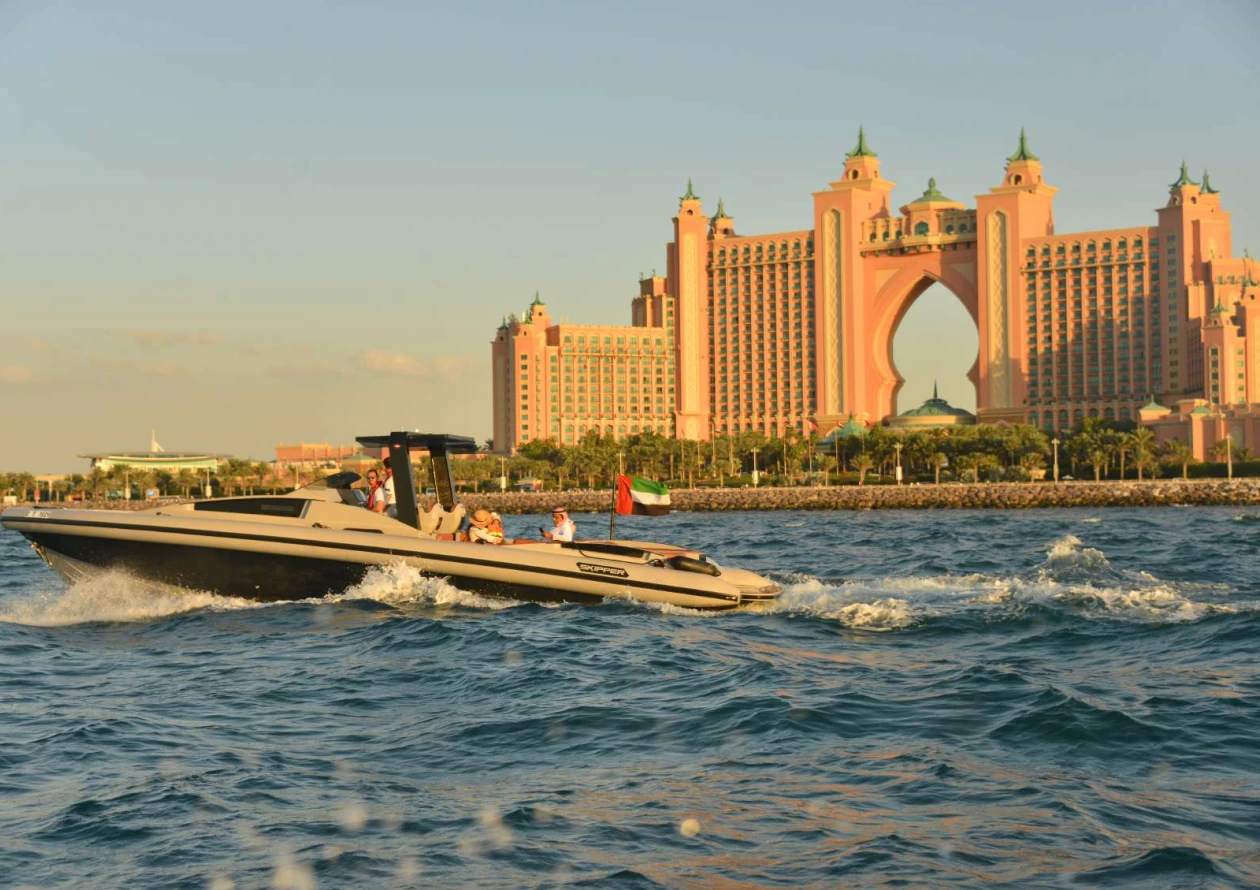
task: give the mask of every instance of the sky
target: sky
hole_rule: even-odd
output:
[[[1022,126],[1043,163],[1060,232],[1154,223],[1183,157],[1196,175],[1206,167],[1233,217],[1235,251],[1260,252],[1260,179],[1257,175],[1260,4],[1248,0],[1078,3],[530,3],[111,2],[0,0],[0,470],[85,471],[79,452],[146,449],[151,427],[167,450],[204,450],[269,460],[276,442],[340,442],[401,427],[490,436],[490,341],[501,318],[542,294],[552,316],[587,323],[627,323],[639,274],[665,269],[664,245],[688,177],[711,213],[720,196],[742,234],[808,228],[814,192],[836,178],[861,123],[895,189],[894,207],[917,197],[933,175],[942,191],[966,204],[998,182]],[[929,396],[934,379],[953,404],[975,406],[964,375],[976,356],[976,329],[951,293],[936,285],[910,310],[894,344],[905,409]]]

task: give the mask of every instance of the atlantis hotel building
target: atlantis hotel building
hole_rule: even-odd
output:
[[[1198,182],[1183,165],[1152,225],[1065,234],[1054,229],[1054,195],[1023,133],[998,182],[970,208],[945,196],[931,179],[922,195],[895,210],[877,156],[861,131],[838,179],[814,194],[812,224],[796,231],[739,235],[721,200],[710,217],[690,186],[681,198],[666,252],[666,275],[641,279],[628,327],[557,324],[538,297],[523,315],[506,318],[492,342],[495,449],[507,453],[537,438],[571,444],[592,428],[621,437],[647,431],[694,440],[741,429],[782,436],[790,430],[827,432],[850,418],[877,424],[895,415],[902,380],[892,360],[892,338],[910,305],[932,284],[941,283],[955,294],[977,325],[980,351],[969,376],[976,387],[978,421],[1031,423],[1051,431],[1066,431],[1085,417],[1170,423],[1173,414],[1223,417],[1221,430],[1260,431],[1260,340],[1259,271],[1249,257],[1234,258],[1229,215],[1205,172]]]

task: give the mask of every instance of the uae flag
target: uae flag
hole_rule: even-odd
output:
[[[667,515],[670,511],[670,498],[667,486],[646,479],[618,474],[618,493],[615,512],[622,515]]]

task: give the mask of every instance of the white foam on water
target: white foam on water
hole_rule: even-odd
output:
[[[506,598],[488,597],[462,590],[444,578],[425,575],[416,568],[401,562],[370,568],[363,581],[339,594],[332,594],[314,602],[334,602],[367,599],[390,605],[426,603],[443,606],[458,606],[477,609],[500,610],[522,605],[521,601]]]
[[[292,602],[260,602],[139,579],[123,571],[114,570],[92,575],[67,587],[57,586],[5,604],[0,610],[0,622],[41,627],[51,627],[93,623],[126,623],[147,622],[194,611],[221,612],[282,607]],[[391,605],[426,602],[441,606],[458,606],[477,609],[498,610],[522,605],[516,600],[485,597],[459,589],[444,578],[426,576],[413,567],[398,563],[369,570],[363,581],[341,593],[293,601],[313,605],[368,599]]]
[[[1047,558],[1042,569],[1051,570],[1074,569],[1101,570],[1110,570],[1111,566],[1103,553],[1097,549],[1085,547],[1082,541],[1074,535],[1069,534],[1046,545]]]
[[[623,600],[621,598],[605,597],[606,601],[618,600],[631,603],[649,610],[656,611],[664,615],[709,618],[717,617],[724,614],[724,610],[702,609],[696,609],[680,606],[670,603],[644,601],[629,596]]]
[[[958,575],[891,577],[831,582],[805,575],[789,576],[779,599],[758,610],[772,613],[805,614],[836,621],[847,627],[874,630],[894,630],[965,611],[1017,608],[1037,604],[1071,611],[1081,617],[1119,619],[1158,623],[1188,622],[1224,612],[1260,609],[1260,604],[1202,602],[1195,594],[1200,591],[1229,592],[1229,586],[1166,582],[1144,571],[1121,571],[1112,566],[1103,552],[1087,546],[1072,534],[1047,543],[1044,563],[1014,576]]]
[[[938,579],[904,578],[834,584],[807,576],[795,576],[795,580],[784,585],[782,594],[772,603],[757,607],[758,611],[782,614],[805,614],[835,622],[845,627],[871,631],[886,631],[909,627],[931,614],[923,602],[913,605],[902,596],[890,596],[889,592],[908,593],[902,582],[910,581],[917,588],[921,582],[936,590],[943,589]]]
[[[91,577],[66,588],[47,589],[8,604],[0,611],[0,622],[42,627],[68,626],[77,624],[143,622],[198,610],[228,611],[256,607],[258,603],[242,599],[218,596],[212,593],[139,580],[122,571],[109,571]]]
[[[1073,587],[1052,595],[1053,599],[1066,605],[1135,619],[1159,622],[1189,622],[1198,620],[1208,615],[1236,611],[1232,606],[1195,602],[1168,586],[1157,586],[1149,588],[1128,590],[1086,587]]]

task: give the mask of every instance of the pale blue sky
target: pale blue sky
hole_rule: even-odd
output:
[[[638,273],[664,267],[662,246],[688,176],[711,210],[720,195],[743,233],[807,227],[813,192],[835,177],[862,121],[902,204],[935,176],[943,192],[965,202],[995,183],[1023,125],[1054,186],[1060,232],[1153,222],[1183,156],[1196,174],[1206,166],[1234,218],[1235,246],[1260,249],[1260,124],[1254,110],[1260,78],[1260,4],[1246,0],[1189,3],[557,4],[34,2],[0,2],[0,469],[82,470],[75,452],[144,447],[152,426],[168,449],[199,448],[267,458],[277,440],[338,441],[404,426],[489,436],[489,341],[500,318],[542,292],[553,315],[588,322],[626,322]],[[916,305],[897,344],[905,407],[925,397],[934,376],[956,404],[973,404],[961,375],[974,359],[975,332],[950,296]]]

